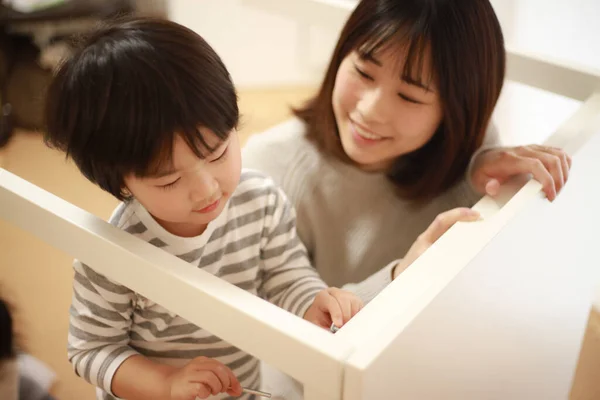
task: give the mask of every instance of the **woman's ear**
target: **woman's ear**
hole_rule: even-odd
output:
[[[125,186],[124,185],[121,189],[121,196],[126,199],[129,199],[133,197],[131,191]]]

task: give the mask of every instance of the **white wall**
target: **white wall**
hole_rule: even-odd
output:
[[[322,65],[310,60],[327,58],[331,47],[334,45],[338,29],[319,29],[320,34],[313,47],[314,54],[321,55],[316,57],[311,55],[307,60],[299,55],[301,31],[297,23],[287,18],[243,5],[241,0],[170,0],[170,15],[172,19],[193,29],[203,36],[217,51],[229,69],[236,84],[240,87],[263,87],[299,85],[311,84],[320,73],[314,70]]]

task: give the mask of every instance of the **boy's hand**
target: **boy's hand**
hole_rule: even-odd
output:
[[[167,377],[170,390],[170,400],[195,400],[196,398],[205,399],[212,395],[216,395],[220,393],[226,393],[232,396],[240,396],[242,393],[241,385],[231,370],[220,362],[216,360],[204,357],[199,357],[194,359],[182,368],[176,370]]]
[[[362,309],[363,305],[362,301],[357,296],[350,292],[335,288],[328,288],[318,293],[313,302],[304,315],[304,319],[328,330],[333,322],[337,327],[341,327]]]

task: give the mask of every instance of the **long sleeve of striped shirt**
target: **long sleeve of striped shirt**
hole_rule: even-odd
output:
[[[276,187],[271,179],[255,172],[243,171],[240,183],[223,211],[200,236],[191,238],[178,237],[163,229],[141,204],[134,200],[120,205],[109,220],[111,224],[189,263],[191,268],[199,268],[302,317],[318,292],[327,287],[309,262],[306,250],[297,235],[295,225],[295,212],[283,192]],[[129,356],[139,354],[158,362],[180,367],[195,357],[204,356],[219,360],[230,368],[244,386],[259,389],[260,371],[258,360],[161,306],[100,274],[90,267],[76,261],[68,343],[69,358],[77,374],[99,388],[98,399],[114,399],[111,389],[112,378],[119,367]],[[226,396],[214,396],[210,399],[220,399]]]
[[[118,367],[129,357],[138,353],[128,345],[130,339],[129,334],[132,322],[134,292],[106,278],[80,262],[75,260],[74,267],[73,299],[70,311],[70,325],[68,339],[68,357],[73,366],[76,373],[92,384],[111,394],[111,386],[112,378]]]
[[[259,292],[269,301],[301,317],[311,305],[317,293],[327,287],[310,263],[306,249],[296,233],[296,217],[294,209],[283,192],[273,187],[273,192],[270,198],[269,208],[274,210],[272,216],[268,218],[261,246],[261,268],[263,272],[263,277]]]

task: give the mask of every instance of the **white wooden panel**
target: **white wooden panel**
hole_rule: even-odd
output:
[[[587,99],[591,94],[600,90],[600,70],[594,68],[560,60],[507,48],[507,79],[522,83],[574,99],[582,101]]]
[[[497,235],[399,334],[390,322],[389,335],[398,335],[373,358],[377,345],[360,348],[351,356],[345,379],[345,400],[381,398],[442,400],[487,399],[565,399],[568,395],[594,291],[600,281],[600,256],[597,229],[600,224],[600,186],[596,184],[600,171],[600,134],[596,134],[576,155],[569,184],[554,203],[538,198],[528,203]],[[387,335],[384,331],[381,337],[383,343]]]
[[[280,369],[327,398],[340,399],[343,369],[343,362],[351,350],[343,341],[331,334],[263,300],[181,260],[127,233],[6,171],[0,169],[0,218],[34,234],[46,242],[72,255],[106,276],[147,297],[236,346]]]

